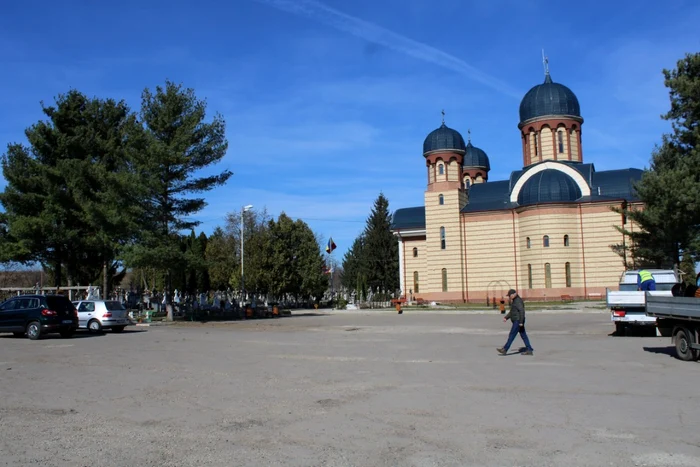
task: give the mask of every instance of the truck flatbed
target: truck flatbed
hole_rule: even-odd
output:
[[[670,319],[674,319],[694,321],[700,321],[700,298],[689,297],[658,296],[649,294],[646,298],[646,314],[652,317]]]

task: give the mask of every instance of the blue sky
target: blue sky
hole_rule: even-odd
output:
[[[228,168],[235,173],[227,185],[207,194],[209,206],[197,216],[207,234],[223,222],[224,215],[247,204],[303,219],[324,239],[333,236],[338,260],[363,228],[375,197],[382,191],[389,199],[391,209],[422,205],[426,172],[421,150],[425,136],[440,125],[442,108],[446,110],[446,123],[464,134],[471,128],[473,144],[486,150],[492,164],[491,180],[502,179],[523,165],[518,124],[518,103],[529,88],[544,81],[541,48],[546,50],[553,79],[570,87],[578,95],[584,119],[583,144],[585,161],[595,163],[597,170],[647,166],[651,151],[669,125],[658,117],[669,108],[661,68],[672,68],[685,53],[699,50],[700,2],[692,0],[659,2],[619,1],[557,2],[533,0],[367,0],[314,2],[301,0],[163,1],[124,1],[91,5],[86,1],[29,1],[4,4],[0,24],[0,87],[0,146],[25,141],[23,130],[42,117],[40,103],[74,87],[89,95],[124,99],[137,110],[143,88],[153,88],[169,79],[194,88],[198,96],[208,101],[208,111],[222,113],[227,123],[229,152],[218,168]]]

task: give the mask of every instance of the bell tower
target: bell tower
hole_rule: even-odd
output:
[[[544,83],[533,87],[526,94],[520,104],[520,122],[518,126],[521,132],[521,136],[523,152],[523,165],[527,166],[548,160],[575,162],[579,163],[583,162],[583,157],[581,135],[581,129],[583,122],[579,102],[575,94],[567,87],[552,80],[549,70],[548,61],[543,52],[543,59],[545,75]]]

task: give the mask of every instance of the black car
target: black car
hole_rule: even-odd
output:
[[[50,333],[59,333],[63,337],[67,338],[72,336],[78,327],[78,315],[77,310],[70,300],[62,295],[21,295],[12,298],[0,304],[0,333],[11,332],[18,337],[26,335],[33,340],[39,339],[42,335]]]

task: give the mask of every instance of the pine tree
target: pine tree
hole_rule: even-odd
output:
[[[389,293],[394,293],[399,287],[399,260],[397,240],[390,230],[392,218],[389,208],[389,203],[386,197],[381,192],[375,202],[364,232],[363,261],[367,266],[366,272],[367,286],[374,290],[383,290]]]
[[[3,173],[8,183],[0,199],[6,211],[7,236],[2,252],[7,258],[19,261],[35,261],[41,263],[51,275],[56,286],[63,284],[64,278],[83,284],[97,280],[106,268],[108,274],[118,268],[114,260],[122,247],[132,241],[137,228],[136,219],[142,205],[134,173],[131,169],[131,158],[137,153],[141,131],[126,103],[109,100],[90,99],[76,90],[56,98],[56,106],[42,108],[49,121],[40,121],[25,131],[30,146],[11,144],[2,159]]]
[[[179,232],[193,228],[199,224],[188,217],[206,207],[205,199],[190,195],[203,193],[226,183],[232,174],[228,169],[211,175],[198,176],[200,171],[218,163],[226,153],[225,123],[221,115],[216,115],[211,122],[205,122],[206,112],[206,102],[197,99],[192,89],[185,89],[167,80],[164,87],[157,87],[155,93],[147,89],[142,94],[141,120],[146,128],[146,149],[136,163],[147,193],[143,223],[146,228],[139,244],[130,250],[127,256],[129,263],[136,266],[152,266],[165,271],[183,270],[187,264],[186,254],[179,248]]]
[[[662,145],[654,150],[651,165],[635,188],[644,206],[643,210],[617,209],[642,229],[632,232],[628,229],[620,229],[630,240],[627,247],[637,267],[646,266],[669,267],[673,265],[678,266],[681,258],[691,257],[697,261],[700,251],[700,148],[698,144],[700,140],[700,52],[679,60],[675,70],[664,70],[665,84],[669,89],[671,109],[663,118],[672,122],[673,133],[663,136]],[[612,247],[621,254],[627,253],[620,244]]]

